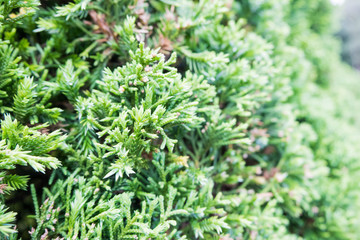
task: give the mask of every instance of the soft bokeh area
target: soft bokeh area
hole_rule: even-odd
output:
[[[345,61],[346,61],[355,68],[360,69],[360,1],[356,0],[346,0],[341,6],[340,12],[341,18],[341,28],[340,35],[342,39],[343,43],[343,51],[342,55]]]

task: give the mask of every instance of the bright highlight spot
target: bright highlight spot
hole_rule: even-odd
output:
[[[344,0],[331,0],[332,4],[337,5],[341,5],[346,1]]]

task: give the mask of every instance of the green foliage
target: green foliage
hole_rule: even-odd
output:
[[[17,0],[1,0],[0,3],[0,19],[1,25],[18,22],[22,19],[30,15],[34,14],[35,11],[37,7],[41,3],[37,0],[29,0],[25,1]]]
[[[14,233],[15,231],[13,221],[14,223],[15,219],[16,213],[10,212],[6,212],[7,210],[3,204],[1,204],[0,207],[0,236],[4,237],[11,233]]]
[[[6,239],[98,239],[354,239],[359,235],[359,184],[354,180],[359,174],[359,114],[353,109],[359,104],[357,75],[342,65],[338,58],[338,45],[332,36],[332,6],[327,0],[249,1],[204,0],[190,1],[75,0],[65,3],[61,1],[43,2],[39,8],[39,1],[0,1],[0,103],[1,113],[0,168],[0,235]],[[27,221],[29,233],[14,229],[15,213],[5,207],[9,196],[30,194],[27,186],[30,180],[34,209],[33,223]],[[26,166],[44,174],[46,169],[52,169],[50,180],[44,176],[40,185]]]

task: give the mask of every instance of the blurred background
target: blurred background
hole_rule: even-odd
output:
[[[339,13],[341,20],[341,25],[339,33],[340,38],[341,38],[343,43],[342,48],[342,59],[355,68],[360,70],[360,0],[331,0],[339,9]]]

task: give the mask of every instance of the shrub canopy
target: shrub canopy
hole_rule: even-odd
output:
[[[359,83],[357,74],[339,60],[339,44],[333,36],[333,8],[329,0],[237,0],[178,0],[108,0],[42,1],[0,0],[0,107],[1,115],[0,166],[0,236],[7,239],[250,239],[356,239],[360,234],[359,189],[360,150]],[[34,210],[27,217],[26,208],[30,191]]]

